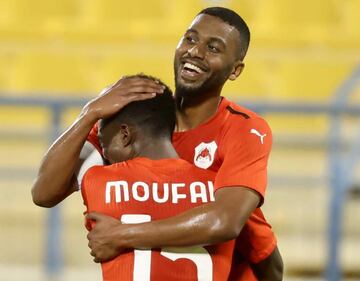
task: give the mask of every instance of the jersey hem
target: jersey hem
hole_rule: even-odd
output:
[[[259,252],[260,253],[252,254],[250,256],[251,262],[256,263],[258,263],[264,260],[272,254],[275,249],[277,245],[277,241],[275,237],[274,237],[273,241],[264,249]]]
[[[264,202],[264,195],[257,190],[247,185],[236,183],[238,184],[226,184],[222,185],[219,187],[215,187],[215,189],[214,193],[218,190],[224,188],[230,187],[234,187],[247,188],[252,190],[256,192],[260,195],[260,201],[257,207],[258,208],[262,206]]]

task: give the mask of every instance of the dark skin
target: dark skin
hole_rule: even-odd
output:
[[[155,142],[153,141],[154,137],[147,135],[140,129],[133,125],[125,123],[119,125],[115,122],[104,127],[100,126],[99,131],[99,139],[104,151],[104,156],[110,164],[118,163],[124,161],[138,157],[145,157],[153,160],[173,158],[179,158],[177,153],[172,145],[170,137],[157,137]]]
[[[250,214],[259,205],[260,197],[254,190],[243,187],[229,187],[216,193],[216,202],[193,209],[179,216],[162,221],[136,225],[121,225],[119,221],[99,214],[89,214],[88,218],[98,222],[88,236],[89,240],[89,246],[96,261],[103,261],[113,258],[128,248],[198,245],[205,245],[222,242],[237,237]],[[177,130],[181,131],[193,128],[209,119],[216,112],[220,99],[220,94],[223,84],[227,79],[235,80],[241,72],[244,64],[236,58],[236,49],[238,38],[237,30],[218,19],[210,16],[203,15],[190,27],[197,31],[198,38],[194,41],[180,42],[175,55],[180,59],[175,65],[179,72],[181,63],[190,62],[202,68],[203,73],[195,78],[187,73],[183,73],[180,84],[197,92],[196,96],[181,96],[181,91],[176,90],[178,109],[177,115],[178,119]],[[52,145],[44,157],[32,190],[34,204],[45,207],[51,207],[56,205],[77,189],[75,177],[80,151],[92,126],[100,119],[110,116],[132,101],[152,97],[153,92],[161,93],[162,87],[150,81],[119,80],[112,88],[107,90],[107,94],[92,101],[84,108],[80,116],[68,130]],[[278,257],[273,254],[256,267],[263,271],[259,276],[263,276],[262,280],[282,280],[274,266],[280,264]],[[215,41],[224,43],[223,48],[212,46]],[[206,90],[200,91],[198,86],[207,85]],[[210,80],[210,84],[205,83]]]
[[[112,259],[128,248],[149,248],[174,247],[215,244],[236,238],[250,215],[260,203],[260,195],[253,190],[245,187],[234,186],[221,189],[215,193],[215,201],[187,211],[180,215],[163,220],[134,225],[123,225],[118,220],[96,213],[88,214],[87,218],[96,221],[96,225],[88,235],[89,245],[95,262],[107,261]],[[238,31],[233,27],[212,16],[202,15],[196,18],[178,45],[175,56],[175,68],[177,87],[176,91],[177,111],[177,131],[185,131],[195,127],[209,119],[216,112],[220,99],[221,90],[226,80],[235,80],[240,74],[244,65],[237,57],[237,48],[239,40]],[[277,247],[268,258],[253,266],[255,273],[260,280],[282,280],[282,261]],[[186,63],[190,63],[200,68],[199,73],[191,73],[184,68]],[[185,95],[179,91],[179,87],[188,91]]]
[[[146,99],[154,97],[156,93],[162,93],[164,88],[156,82],[147,79],[137,78],[123,78],[109,88],[102,94],[85,105],[80,115],[64,134],[60,136],[49,149],[43,157],[38,173],[32,188],[32,199],[35,204],[42,207],[52,207],[58,204],[68,196],[78,189],[77,183],[75,175],[79,164],[78,160],[82,148],[91,129],[99,119],[106,118],[116,113],[129,103],[133,101]]]

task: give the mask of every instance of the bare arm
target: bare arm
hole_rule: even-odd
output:
[[[97,222],[88,235],[89,245],[91,252],[95,262],[103,262],[114,258],[123,252],[126,248],[150,248],[173,247],[208,245],[219,243],[236,238],[239,234],[244,224],[252,212],[257,206],[260,200],[259,194],[250,189],[238,187],[224,188],[216,193],[215,198],[215,202],[206,204],[189,210],[179,215],[167,219],[132,225],[121,224],[120,220],[98,213],[91,213],[86,217]],[[272,254],[261,262],[252,265],[254,271],[259,281],[281,281],[283,278],[283,262],[278,248],[275,248]]]
[[[260,197],[257,192],[247,188],[239,187],[227,187],[217,191],[215,195],[215,202],[205,204],[187,211],[179,215],[167,219],[133,225],[126,225],[122,224],[116,219],[96,213],[89,214],[87,218],[97,221],[91,232],[88,234],[89,246],[92,250],[91,254],[95,257],[95,261],[99,262],[114,258],[126,248],[150,248],[191,246],[215,244],[233,239],[237,237],[249,216],[258,205],[260,201]]]
[[[276,247],[274,251],[270,254],[270,256],[265,259],[257,264],[253,264],[252,267],[257,277],[260,281],[279,281],[283,280],[283,272],[284,268],[282,258],[278,248]]]
[[[94,124],[96,123],[97,119],[88,117],[89,115],[82,113],[70,127],[67,131],[60,136],[49,149],[46,153],[42,161],[32,189],[32,197],[35,204],[44,207],[53,207],[79,188],[74,175],[79,162],[79,156],[88,134]]]
[[[72,193],[78,188],[75,174],[78,168],[79,162],[79,156],[88,134],[93,126],[99,119],[109,117],[117,112],[126,105],[133,101],[146,99],[154,97],[156,93],[162,93],[164,87],[151,80],[140,78],[123,78],[116,83],[99,96],[88,103],[83,109],[80,115],[65,133],[60,136],[49,149],[44,156],[32,188],[32,197],[35,204],[44,207],[52,207],[59,203]]]

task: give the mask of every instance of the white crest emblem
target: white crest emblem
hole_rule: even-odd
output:
[[[213,142],[207,143],[201,142],[195,149],[194,160],[194,164],[198,167],[203,169],[207,169],[211,166],[213,162],[215,157],[215,153],[217,149],[217,145],[215,141],[211,141]]]

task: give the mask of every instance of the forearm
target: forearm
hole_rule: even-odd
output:
[[[283,280],[283,275],[284,267],[282,258],[278,248],[276,247],[272,253],[265,259],[256,264],[252,265],[253,270],[259,281],[279,281]]]
[[[246,188],[237,188],[227,188],[216,193],[216,201],[196,207],[176,216],[161,220],[136,225],[126,226],[123,232],[119,231],[119,235],[124,236],[118,241],[122,241],[125,245],[118,245],[124,248],[147,248],[170,247],[195,246],[216,244],[236,238],[239,234],[246,221],[251,213],[256,207],[259,201],[258,195]]]
[[[120,239],[122,248],[147,248],[170,247],[195,246],[219,243],[236,237],[236,233],[229,233],[226,228],[226,218],[222,218],[214,204],[210,203],[205,205],[195,208],[177,216],[162,220],[154,221],[148,223],[136,224],[123,227],[119,227],[118,232]]]
[[[74,191],[75,177],[75,172],[79,159],[80,153],[89,132],[97,120],[88,115],[82,113],[75,122],[70,126],[68,130],[61,135],[52,145],[46,153],[42,160],[38,173],[33,185],[32,192],[32,197],[35,204],[45,207],[52,207],[60,202]]]

